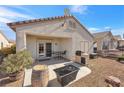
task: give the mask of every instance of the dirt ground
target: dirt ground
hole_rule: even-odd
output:
[[[105,58],[102,58],[98,57],[100,58],[90,60],[89,63],[88,67],[92,70],[91,74],[90,74],[74,83],[69,86],[72,87],[106,87],[105,78],[106,77],[111,75],[117,77],[121,80],[121,86],[124,87],[124,64],[118,62],[114,60]]]

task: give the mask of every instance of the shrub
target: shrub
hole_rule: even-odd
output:
[[[8,56],[8,54],[15,54],[16,52],[16,45],[12,45],[11,47],[7,47],[3,48],[0,50],[0,54],[4,56]]]
[[[16,53],[16,45],[12,45],[11,48],[11,53],[14,54]]]
[[[26,50],[22,50],[24,51],[21,51],[15,54],[11,54],[6,57],[7,58],[4,58],[3,62],[0,66],[0,71],[4,73],[9,74],[18,72],[22,70],[24,70],[24,68],[28,68],[31,67],[31,66],[33,62],[33,60],[30,53]]]
[[[124,55],[123,55],[117,58],[119,59],[116,60],[120,61],[124,61]]]

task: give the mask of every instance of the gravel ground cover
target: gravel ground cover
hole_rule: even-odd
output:
[[[91,74],[87,75],[86,77],[82,78],[76,82],[74,82],[74,83],[69,86],[71,87],[106,87],[105,78],[106,76],[110,76],[111,75],[117,77],[121,80],[121,86],[124,87],[124,64],[122,63],[120,63],[115,60],[104,58],[100,58],[100,57],[96,59],[89,60],[89,64],[88,67],[92,70]]]

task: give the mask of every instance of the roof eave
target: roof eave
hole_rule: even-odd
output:
[[[23,21],[15,22],[11,23],[7,23],[8,26],[15,31],[16,31],[16,27],[19,26],[24,25],[28,25],[34,23],[36,23],[37,21],[37,23],[49,21],[54,20],[68,18],[73,16],[71,15],[65,15],[67,16],[63,15],[65,16],[59,16],[46,18],[40,19],[35,19]]]
[[[28,25],[34,23],[38,22],[51,20],[60,19],[61,18],[62,19],[71,17],[75,19],[74,20],[80,24],[81,26],[82,27],[88,32],[90,36],[94,39],[94,36],[87,30],[89,29],[87,29],[76,19],[77,18],[72,15],[68,15],[66,16],[61,16],[48,18],[39,19],[31,20],[23,21],[10,23],[7,23],[8,26],[16,32],[16,27],[21,25],[28,24]]]

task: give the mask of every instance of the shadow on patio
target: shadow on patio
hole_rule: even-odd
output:
[[[70,61],[70,60],[62,58],[58,59],[59,58],[49,58],[51,59],[41,60],[37,60],[33,65],[41,64],[48,65],[48,66],[51,65],[59,64],[64,62],[65,63]]]

